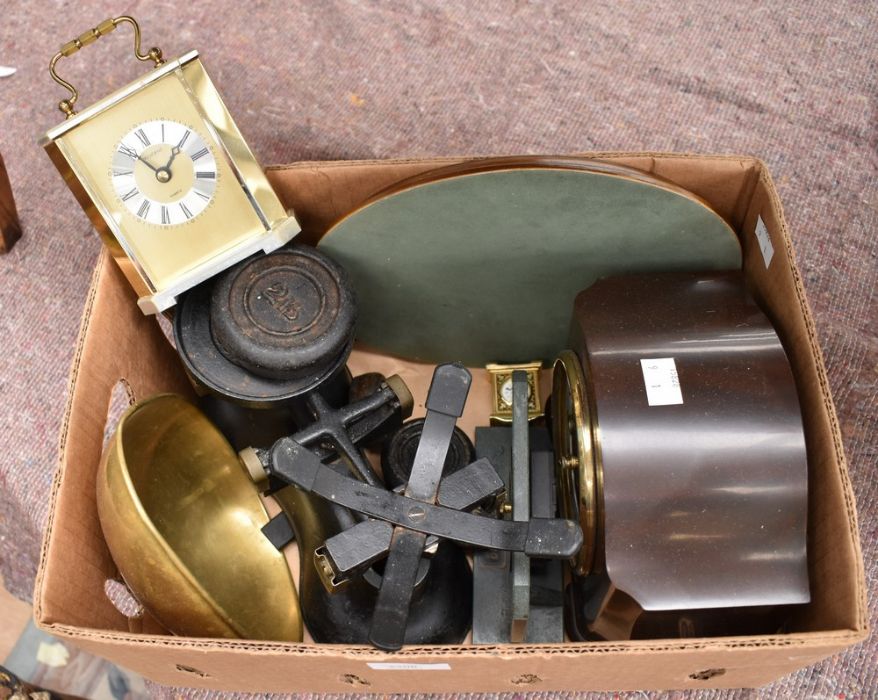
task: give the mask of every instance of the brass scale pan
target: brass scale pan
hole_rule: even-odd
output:
[[[253,483],[229,443],[198,409],[178,395],[160,394],[133,406],[123,415],[104,454],[97,480],[97,507],[106,542],[124,580],[141,604],[158,622],[178,635],[297,641],[302,639],[302,623],[296,591],[285,558],[260,531],[269,519]]]

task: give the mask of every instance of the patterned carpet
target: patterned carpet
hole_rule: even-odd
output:
[[[53,105],[64,95],[48,76],[46,64],[60,43],[122,9],[142,20],[147,46],[157,42],[170,57],[196,47],[262,164],[301,160],[466,154],[559,153],[589,150],[639,150],[747,153],[764,159],[778,184],[822,344],[841,423],[859,509],[873,624],[877,617],[878,483],[875,479],[878,389],[878,236],[878,4],[849,0],[818,0],[812,3],[676,1],[646,3],[365,1],[172,3],[168,0],[37,3],[7,0],[0,5],[0,64],[18,71],[0,81],[0,150],[6,162],[25,231],[23,241],[0,264],[0,570],[10,590],[26,600],[31,596],[71,355],[91,270],[99,249],[98,239],[36,140],[61,118]],[[703,698],[874,697],[878,683],[878,642],[872,641],[759,691],[697,693]],[[65,63],[66,74],[81,88],[83,105],[140,74],[145,69],[129,58],[130,36],[121,31]],[[152,688],[158,697],[175,697],[180,690]]]

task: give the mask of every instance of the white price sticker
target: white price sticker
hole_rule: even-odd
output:
[[[774,254],[774,250],[769,233],[760,215],[756,224],[755,233],[764,262],[766,269],[768,268]]]
[[[674,358],[658,358],[654,359],[640,359],[648,403],[651,406],[656,406],[684,404],[678,375]]]
[[[426,670],[435,671],[439,670],[444,671],[451,671],[450,663],[411,663],[389,662],[366,662],[370,669],[375,670],[379,670],[404,671],[408,670],[417,671],[422,671]]]

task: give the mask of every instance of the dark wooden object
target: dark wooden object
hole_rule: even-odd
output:
[[[0,255],[9,252],[17,240],[21,237],[22,233],[14,201],[11,187],[1,155],[0,158]]]

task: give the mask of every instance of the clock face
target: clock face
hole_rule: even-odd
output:
[[[504,405],[511,408],[513,397],[513,381],[511,375],[502,382],[500,389],[500,398]],[[531,393],[530,383],[527,384],[527,394],[529,400]]]
[[[145,223],[168,227],[187,223],[199,215],[213,200],[217,185],[218,171],[214,153],[198,132],[186,124],[169,120],[154,120],[137,125],[122,138],[114,149],[109,173],[115,193],[131,214]]]
[[[224,269],[258,247],[269,249],[281,240],[272,227],[288,222],[285,209],[249,149],[200,62],[194,56],[181,61],[171,61],[59,126],[45,146],[82,202],[93,204],[85,209],[138,291],[149,297],[158,295],[162,304],[199,281]]]

